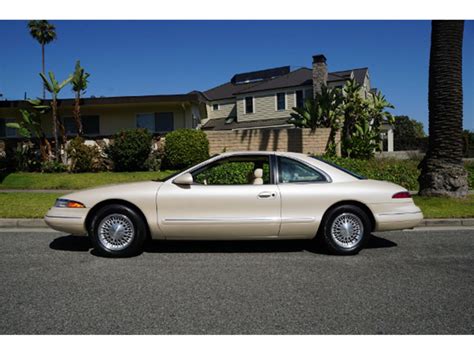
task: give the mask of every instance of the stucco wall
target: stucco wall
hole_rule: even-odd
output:
[[[232,131],[206,131],[209,142],[210,150],[210,155],[230,151],[244,151],[251,150],[274,151],[285,151],[316,154],[324,154],[329,136],[330,129],[326,128],[321,128],[313,132],[309,129],[263,129]],[[335,139],[339,142],[339,133]]]
[[[173,112],[174,120],[174,129],[185,128],[194,128],[193,123],[192,110],[190,105],[183,106],[179,104],[138,104],[134,105],[128,104],[123,105],[104,105],[92,107],[86,106],[81,107],[81,114],[85,116],[88,115],[99,115],[99,127],[100,131],[99,135],[110,135],[114,134],[122,129],[129,129],[136,128],[136,114],[143,113]],[[18,109],[2,109],[0,112],[0,118],[14,118],[18,119],[20,116]],[[46,133],[52,135],[52,120],[50,116],[44,116],[42,119],[42,126]],[[72,116],[72,107],[59,108],[59,113],[61,117]]]

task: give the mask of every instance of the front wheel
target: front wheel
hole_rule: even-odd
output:
[[[358,253],[363,247],[370,236],[371,230],[371,223],[366,213],[360,207],[349,205],[343,205],[335,208],[330,211],[325,219],[322,232],[322,236],[325,244],[329,251],[334,254],[345,255],[350,255]]]
[[[110,205],[102,208],[98,211],[91,223],[91,238],[94,246],[97,251],[104,256],[121,257],[133,256],[141,252],[146,236],[146,231],[145,224],[140,215],[130,208],[122,205]]]

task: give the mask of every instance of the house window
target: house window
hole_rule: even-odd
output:
[[[247,114],[254,113],[254,110],[253,97],[245,97],[245,113]]]
[[[159,113],[149,113],[137,114],[136,117],[137,128],[143,128],[148,130],[153,133],[160,132],[168,132],[174,130],[174,117],[172,112],[161,112]]]
[[[7,137],[5,138],[12,137],[17,137],[17,131],[15,128],[11,128],[7,127],[7,123],[12,123],[16,122],[16,120],[12,118],[0,118],[0,137]]]
[[[137,128],[141,128],[149,130],[151,132],[155,132],[155,114],[153,113],[144,113],[142,114],[137,114],[136,117],[136,124]]]
[[[212,109],[213,107],[213,111],[218,111],[220,109],[219,104],[213,104]]]
[[[83,133],[85,135],[96,135],[100,134],[100,127],[99,120],[100,120],[98,115],[82,115],[81,118]],[[69,116],[63,118],[62,121],[67,135],[77,135],[77,126],[74,117]]]
[[[156,132],[169,132],[174,130],[174,117],[173,112],[161,112],[155,114],[155,128]]]
[[[284,93],[277,93],[276,96],[276,106],[277,111],[281,111],[286,110],[286,94]]]
[[[296,93],[296,107],[299,108],[303,107],[304,105],[304,91],[302,90],[297,90]]]

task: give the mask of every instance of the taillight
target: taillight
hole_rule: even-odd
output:
[[[407,198],[411,198],[411,194],[407,191],[404,191],[396,193],[391,197],[394,199]]]

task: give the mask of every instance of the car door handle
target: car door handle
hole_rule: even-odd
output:
[[[258,198],[264,199],[265,197],[265,199],[270,198],[275,198],[276,194],[275,192],[270,192],[266,191],[264,192],[260,192],[262,193],[258,194]]]

